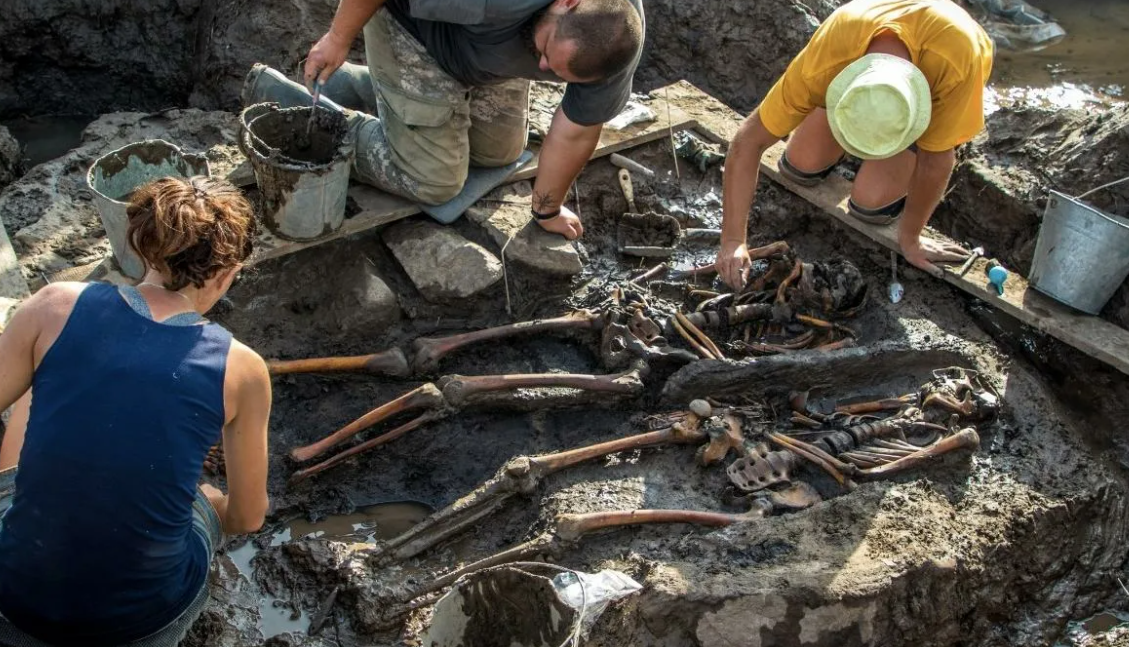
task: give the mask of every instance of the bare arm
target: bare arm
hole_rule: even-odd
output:
[[[365,25],[384,4],[386,0],[341,0],[329,29],[310,50],[304,70],[304,79],[307,86],[312,88],[314,79],[318,78],[323,84],[344,63],[352,44]]]
[[[39,334],[40,303],[33,297],[16,312],[10,323],[0,335],[0,412],[8,409],[29,390],[34,372],[35,360],[34,350]],[[0,470],[16,466],[22,448],[25,424],[18,411],[14,411],[0,447]]]
[[[754,111],[743,123],[730,144],[724,167],[723,188],[723,215],[721,245],[716,263],[719,274],[726,283],[735,289],[743,288],[750,264],[746,242],[747,237],[748,215],[754,200],[761,161],[765,151],[780,139],[767,130],[760,119],[758,111]]]
[[[259,356],[241,343],[233,341],[228,361],[228,376],[225,385],[225,406],[235,413],[225,426],[223,436],[227,483],[229,491],[227,495],[213,488],[204,488],[205,493],[219,514],[225,534],[239,534],[253,532],[261,527],[269,506],[267,491],[268,439],[267,429],[271,405],[271,386],[265,363]]]
[[[953,149],[940,152],[918,150],[915,170],[911,178],[904,211],[900,219],[898,230],[899,244],[908,262],[936,276],[940,276],[943,272],[934,262],[941,261],[961,261],[969,253],[958,246],[943,244],[921,237],[923,230],[943,196],[955,164],[955,154]]]
[[[570,121],[562,109],[558,108],[554,116],[540,153],[538,174],[533,189],[533,209],[539,213],[551,213],[560,209],[561,215],[553,219],[537,221],[544,229],[564,235],[569,241],[578,238],[584,231],[579,219],[563,204],[569,189],[597,146],[603,125],[583,126]]]

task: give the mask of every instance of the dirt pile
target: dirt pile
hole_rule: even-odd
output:
[[[842,3],[837,0],[792,0],[712,2],[708,0],[653,0],[647,3],[647,42],[643,61],[636,78],[643,89],[650,89],[685,79],[743,112],[751,111],[806,43],[821,21]]]
[[[0,118],[21,115],[68,114],[100,114],[123,110],[154,111],[176,106],[235,110],[243,77],[254,62],[263,62],[282,70],[294,71],[315,40],[328,28],[337,3],[330,0],[305,0],[287,3],[222,2],[218,0],[110,0],[94,2],[83,0],[60,0],[45,3],[32,0],[14,0],[5,5],[4,21],[0,21]]]

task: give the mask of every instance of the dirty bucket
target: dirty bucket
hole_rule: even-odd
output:
[[[580,645],[610,603],[638,592],[643,587],[625,574],[617,571],[605,570],[595,574],[583,573],[551,564],[536,562],[515,562],[464,575],[435,606],[430,625],[422,641],[425,647],[562,647]]]
[[[264,223],[271,232],[287,240],[304,241],[320,238],[339,229],[343,223],[353,151],[345,116],[340,112],[318,108],[308,138],[306,133],[311,107],[281,109],[276,103],[263,103],[248,107],[241,115],[240,148],[251,162],[259,189]]]
[[[130,144],[107,154],[95,161],[88,172],[86,181],[100,215],[115,258],[126,276],[136,279],[142,278],[145,272],[144,262],[129,245],[126,237],[128,226],[127,210],[129,196],[139,187],[151,181],[167,177],[191,177],[197,175],[209,175],[208,161],[201,155],[184,153],[177,146],[162,140],[148,140]]]
[[[1052,190],[1043,217],[1029,278],[1030,284],[1039,291],[1063,303],[1090,314],[1098,314],[1129,273],[1129,220],[1104,212],[1068,195]]]

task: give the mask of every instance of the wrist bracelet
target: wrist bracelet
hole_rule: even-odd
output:
[[[559,208],[554,211],[550,213],[544,214],[540,213],[535,210],[531,208],[531,213],[534,219],[541,221],[549,220],[554,218],[560,215],[561,209]]]

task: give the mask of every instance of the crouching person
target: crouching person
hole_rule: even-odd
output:
[[[177,645],[206,604],[209,562],[225,533],[248,533],[260,528],[267,510],[267,431],[272,389],[263,359],[203,315],[226,293],[251,250],[254,231],[252,208],[237,189],[222,179],[157,179],[134,193],[128,212],[130,243],[148,265],[144,280],[135,288],[96,283],[56,283],[46,286],[20,307],[0,337],[0,411],[18,400],[0,450],[0,644],[25,646]],[[208,449],[223,440],[229,494],[199,483]]]

